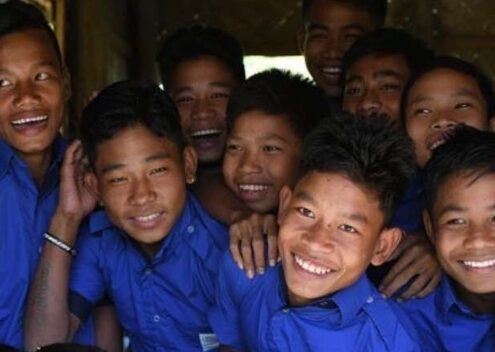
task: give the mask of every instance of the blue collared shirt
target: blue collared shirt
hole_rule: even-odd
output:
[[[52,162],[47,172],[43,185],[38,187],[27,165],[4,140],[0,139],[0,342],[20,349],[23,344],[23,317],[29,285],[34,276],[44,240],[42,234],[48,230],[50,220],[55,210],[58,200],[59,170],[67,144],[58,137],[54,143]],[[92,331],[88,328],[76,341],[86,343],[93,343]]]
[[[207,351],[215,349],[218,345],[207,320],[207,311],[214,301],[214,289],[220,260],[229,243],[227,228],[207,214],[192,194],[188,196],[185,207],[180,217],[164,240],[157,254],[150,260],[128,236],[112,224],[103,211],[97,212],[90,217],[88,229],[82,231],[78,247],[79,252],[73,264],[70,284],[72,300],[71,311],[83,320],[86,313],[107,291],[115,306],[119,320],[130,338],[132,351]]]
[[[420,351],[415,342],[415,332],[407,318],[393,302],[385,301],[364,275],[353,285],[312,304],[298,307],[290,307],[286,299],[286,289],[281,265],[268,269],[264,275],[258,275],[251,281],[237,268],[230,255],[226,254],[220,270],[216,291],[216,305],[210,310],[209,319],[221,345],[229,346],[238,351],[336,351],[340,352],[365,351]]]
[[[406,310],[417,329],[421,337],[424,351],[435,351],[464,352],[468,351],[485,352],[495,352],[495,315],[483,314],[475,314],[463,303],[455,293],[452,280],[444,275],[438,288],[425,298],[408,300],[402,303],[402,307]]]
[[[425,205],[424,198],[424,183],[422,171],[418,170],[406,189],[405,195],[393,215],[392,222],[392,226],[396,226],[407,232],[422,230],[423,228],[423,224],[422,213]]]

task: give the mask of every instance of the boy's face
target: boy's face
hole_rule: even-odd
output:
[[[211,57],[205,56],[200,58],[185,61],[178,65],[171,79],[170,93],[179,111],[183,131],[189,143],[197,150],[199,163],[212,163],[219,162],[222,158],[226,136],[225,123],[225,113],[231,90],[238,84],[233,74],[221,61]]]
[[[406,61],[402,55],[368,55],[363,57],[357,61],[351,66],[346,75],[343,96],[343,109],[353,114],[357,114],[363,116],[369,116],[373,114],[384,114],[393,120],[399,120],[400,116],[400,111],[401,95],[405,85],[411,74],[410,69]]]
[[[407,132],[415,144],[418,165],[423,168],[431,157],[433,150],[445,142],[447,133],[458,124],[462,123],[483,130],[487,130],[489,125],[488,120],[486,103],[475,79],[468,75],[449,69],[440,68],[432,71],[423,76],[413,85],[408,94],[407,105],[405,109],[405,123]]]
[[[290,303],[294,305],[302,305],[336,292],[353,284],[365,271],[369,264],[380,265],[386,260],[396,246],[400,238],[400,231],[396,229],[382,230],[383,222],[383,215],[376,195],[338,173],[324,173],[313,171],[304,176],[298,183],[293,193],[285,186],[280,194],[279,229],[279,246]]]
[[[450,177],[439,189],[433,209],[432,222],[427,214],[425,222],[428,233],[435,243],[438,257],[443,269],[460,285],[470,292],[475,293],[495,293],[495,174],[487,174],[479,177],[462,173]]]
[[[305,58],[307,68],[317,85],[325,91],[328,96],[335,98],[340,97],[342,89],[341,84],[341,62],[344,55],[356,39],[372,29],[374,25],[370,14],[364,10],[348,4],[344,4],[330,0],[314,0],[305,19],[304,27],[299,33],[298,37],[301,50]]]
[[[106,212],[113,223],[118,227],[122,229],[132,238],[137,241],[146,253],[151,256],[156,252],[162,240],[169,232],[179,217],[185,204],[186,194],[186,179],[194,175],[196,164],[195,152],[191,147],[187,147],[182,154],[175,144],[166,138],[157,136],[141,125],[137,125],[125,129],[112,138],[99,145],[97,149],[97,156],[94,167],[95,173],[88,175],[88,183],[103,204]]]
[[[56,52],[47,34],[42,30],[27,30],[10,34],[0,37],[0,136],[22,156],[27,158],[50,153],[51,146],[63,122],[64,105],[70,94],[68,73],[60,65]]]
[[[295,182],[298,172],[301,141],[289,124],[286,117],[281,115],[269,115],[257,109],[240,115],[236,120],[233,128],[226,142],[226,150],[223,165],[224,178],[227,185],[244,203],[254,211],[264,213],[272,211],[277,207],[280,188],[285,185],[292,186]]]

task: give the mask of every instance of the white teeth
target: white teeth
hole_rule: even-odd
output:
[[[12,121],[12,124],[15,125],[20,125],[30,123],[43,121],[47,119],[49,117],[46,115],[42,115],[44,116],[39,116],[28,118],[20,119]]]
[[[445,142],[445,140],[440,140],[436,142],[429,147],[429,149],[433,151],[434,150],[441,145],[443,145]]]
[[[257,192],[262,191],[268,189],[268,186],[266,185],[252,184],[241,184],[240,183],[239,188],[241,191],[246,191]]]
[[[205,130],[201,130],[194,132],[189,135],[192,137],[196,137],[212,135],[216,135],[222,133],[222,130],[218,129],[207,129]]]
[[[144,222],[151,221],[159,217],[160,215],[160,213],[155,213],[145,216],[136,216],[135,219],[139,221]]]
[[[491,259],[493,260],[477,261],[463,261],[462,263],[466,266],[472,267],[475,268],[485,268],[490,267],[495,265],[495,259]]]
[[[341,72],[341,68],[339,67],[326,67],[321,70],[326,74],[340,74]]]
[[[304,260],[296,255],[294,255],[295,261],[301,268],[313,274],[320,275],[325,275],[331,272],[332,270],[328,268],[314,265],[314,264]]]

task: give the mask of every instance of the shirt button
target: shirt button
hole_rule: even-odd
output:
[[[38,249],[38,251],[41,255],[42,251],[42,247],[41,245]]]
[[[159,315],[154,315],[153,320],[155,323],[158,323],[161,319]]]
[[[193,233],[195,229],[193,225],[189,225],[187,228],[187,232],[189,233]]]
[[[152,269],[151,268],[147,268],[145,271],[145,274],[148,275],[152,273]]]
[[[328,302],[326,301],[323,302],[322,303],[321,301],[320,306],[324,307],[328,305]]]
[[[285,309],[283,309],[282,312],[285,313],[289,313],[290,310],[287,308]]]
[[[374,298],[371,296],[370,296],[366,299],[366,303],[368,303],[369,304],[374,302]]]

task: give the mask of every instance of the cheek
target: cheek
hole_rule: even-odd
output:
[[[224,178],[227,183],[231,183],[238,166],[238,162],[237,157],[231,155],[225,154],[224,160],[223,163],[222,170]]]

